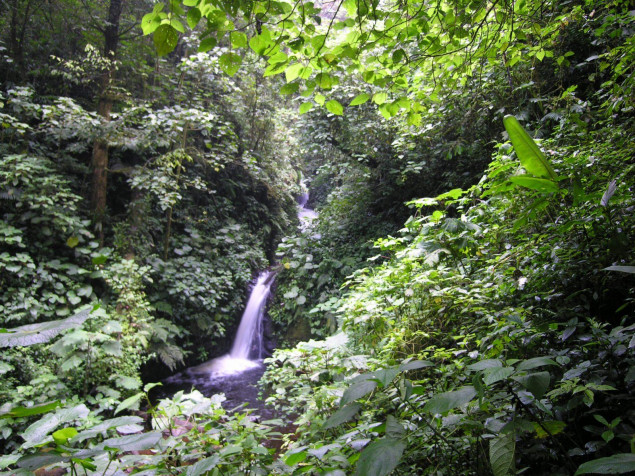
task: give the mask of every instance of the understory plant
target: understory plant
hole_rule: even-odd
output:
[[[635,381],[634,264],[631,244],[635,234],[632,187],[631,139],[618,131],[599,130],[594,137],[610,134],[611,140],[587,141],[573,149],[548,140],[538,146],[512,116],[504,121],[513,145],[503,143],[481,182],[468,190],[455,189],[434,198],[412,201],[416,214],[409,219],[399,235],[378,240],[376,246],[388,262],[354,273],[349,293],[339,302],[340,340],[300,344],[294,349],[275,352],[263,382],[271,392],[270,401],[302,413],[284,460],[299,474],[308,471],[342,471],[348,474],[494,474],[623,474],[635,469],[634,441],[635,418],[630,403]]]

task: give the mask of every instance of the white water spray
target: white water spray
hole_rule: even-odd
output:
[[[273,271],[265,271],[260,274],[256,283],[252,291],[244,312],[229,356],[234,359],[247,359],[251,358],[261,359],[263,356],[264,345],[263,340],[263,321],[267,299],[270,293],[270,289],[273,278]]]
[[[263,322],[266,308],[266,304],[275,273],[271,271],[263,271],[259,276],[251,292],[245,309],[230,353],[214,359],[195,367],[188,369],[187,373],[193,375],[208,374],[211,379],[237,374],[253,368],[259,367],[264,354]]]

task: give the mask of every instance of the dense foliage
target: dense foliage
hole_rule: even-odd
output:
[[[635,416],[632,403],[635,384],[634,127],[633,107],[634,17],[628,1],[400,2],[173,1],[11,0],[0,23],[0,331],[0,452],[0,470],[17,475],[58,468],[72,474],[441,474],[625,474],[635,470]],[[227,412],[222,397],[181,392],[157,403],[147,397],[161,375],[226,352],[245,301],[245,290],[255,271],[272,265],[278,270],[269,313],[279,345],[262,380],[263,396],[285,419],[262,422],[248,411]],[[298,230],[295,198],[308,188],[319,218]]]

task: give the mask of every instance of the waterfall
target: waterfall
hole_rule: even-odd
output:
[[[259,276],[250,296],[241,319],[239,327],[229,356],[234,359],[247,359],[251,358],[261,359],[263,356],[264,345],[263,340],[263,321],[267,299],[270,293],[270,289],[274,274],[272,271],[264,271]]]
[[[200,365],[188,369],[184,372],[191,377],[199,375],[206,375],[211,381],[242,373],[247,370],[262,366],[262,360],[264,353],[263,322],[266,308],[266,304],[275,273],[271,271],[263,271],[259,275],[255,284],[252,289],[238,328],[230,353],[214,359]]]
[[[267,300],[275,275],[275,271],[263,271],[259,275],[252,289],[244,311],[230,352],[200,365],[187,369],[183,372],[190,377],[203,376],[210,381],[228,381],[238,374],[257,367],[262,367],[262,360],[265,356],[264,349],[263,323]],[[307,233],[312,227],[312,222],[317,216],[315,211],[306,207],[310,195],[305,191],[298,199],[298,217],[300,221],[300,230]],[[183,376],[172,376],[172,382],[183,380]],[[312,234],[313,238],[320,239],[320,234]]]

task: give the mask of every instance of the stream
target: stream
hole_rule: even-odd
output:
[[[264,419],[271,419],[276,417],[274,410],[265,406],[258,396],[259,392],[258,383],[266,368],[262,360],[267,357],[264,345],[264,325],[267,303],[276,274],[274,270],[263,270],[253,284],[235,337],[229,353],[194,367],[190,367],[164,380],[160,393],[165,396],[170,396],[181,390],[188,392],[194,388],[207,396],[223,393],[227,399],[222,404],[228,411],[244,404]],[[309,193],[305,193],[298,198],[298,215],[301,232],[307,232],[317,215],[314,210],[307,208]]]

